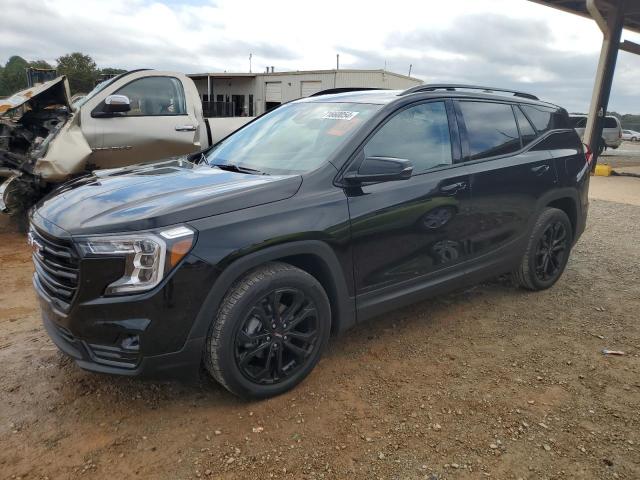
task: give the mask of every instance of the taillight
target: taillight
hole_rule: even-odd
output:
[[[591,166],[593,159],[593,153],[590,148],[589,145],[585,144],[584,145],[584,151],[587,162],[589,166]]]

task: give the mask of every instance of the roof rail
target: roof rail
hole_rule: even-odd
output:
[[[513,90],[501,88],[489,87],[473,85],[455,84],[425,84],[409,88],[398,95],[405,95],[420,92],[425,92],[441,90],[455,91],[459,89],[472,90],[479,90],[488,93],[498,92],[505,93],[510,93],[515,96],[535,100],[540,100],[537,96],[529,93]]]
[[[336,88],[333,88],[322,90],[309,96],[314,97],[323,95],[340,93],[361,91],[378,90],[388,90],[384,88],[366,87],[340,87]]]

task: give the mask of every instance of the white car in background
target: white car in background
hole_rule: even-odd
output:
[[[631,141],[635,142],[640,141],[640,132],[626,129],[622,131],[622,139],[627,141]]]

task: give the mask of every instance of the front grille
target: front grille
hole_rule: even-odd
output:
[[[42,289],[57,307],[64,312],[68,311],[77,293],[79,272],[79,258],[71,242],[67,240],[56,238],[41,232],[32,227],[29,233],[29,241],[33,251],[32,256],[35,268],[35,276]]]

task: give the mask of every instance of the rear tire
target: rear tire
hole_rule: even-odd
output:
[[[567,264],[573,240],[573,234],[571,222],[564,211],[554,208],[546,208],[539,217],[534,227],[525,252],[520,265],[512,274],[515,283],[520,287],[535,291],[546,289],[555,284],[562,274]]]
[[[204,357],[205,366],[210,375],[232,393],[241,397],[252,398],[265,398],[275,396],[290,390],[307,376],[316,365],[328,341],[331,322],[331,309],[326,293],[321,285],[313,276],[298,268],[284,263],[268,263],[249,272],[230,288],[223,300],[207,336]]]

